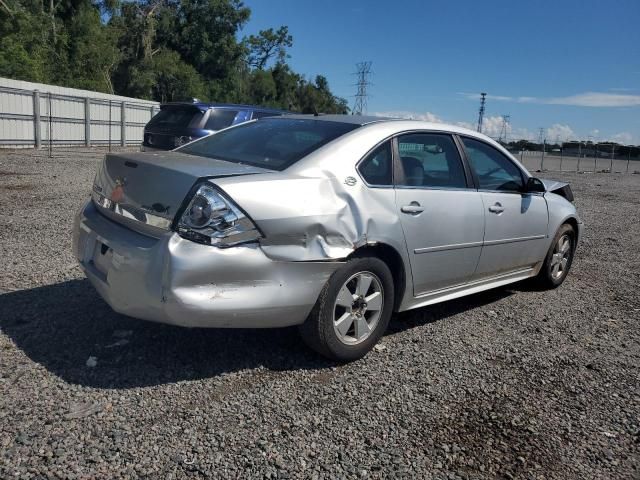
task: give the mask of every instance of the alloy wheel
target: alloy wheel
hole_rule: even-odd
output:
[[[571,254],[572,243],[571,238],[568,234],[564,234],[559,239],[554,248],[550,265],[551,267],[551,275],[554,280],[558,280],[564,275],[567,270]]]
[[[366,340],[376,328],[383,310],[384,300],[384,291],[380,279],[374,274],[370,272],[358,272],[350,277],[343,285],[339,291],[334,306],[334,329],[337,337],[342,343],[350,345],[358,344]]]

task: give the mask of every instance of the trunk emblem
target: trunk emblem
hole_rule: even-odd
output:
[[[124,197],[124,187],[127,183],[126,177],[117,177],[115,181],[115,185],[111,193],[110,198],[113,202],[120,203]]]

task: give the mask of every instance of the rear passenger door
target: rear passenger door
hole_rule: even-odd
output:
[[[468,137],[462,137],[468,162],[475,176],[484,207],[485,227],[484,244],[475,277],[479,278],[508,272],[530,267],[543,258],[546,245],[548,218],[547,205],[542,193],[523,193],[525,177],[521,169],[510,159],[496,148],[483,141]]]
[[[412,272],[415,296],[463,284],[469,280],[474,272],[481,252],[484,230],[484,217],[482,201],[463,165],[459,151],[453,137],[447,133],[417,132],[401,135],[396,138],[397,175],[395,181],[397,207],[404,233]]]

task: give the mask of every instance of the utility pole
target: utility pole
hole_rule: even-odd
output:
[[[501,130],[498,138],[498,142],[502,142],[506,143],[507,141],[509,127],[510,119],[510,115],[502,115],[502,121]]]
[[[477,127],[477,131],[480,133],[482,132],[483,120],[483,118],[485,110],[486,93],[481,93],[481,101],[479,110],[479,114]]]
[[[357,68],[357,72],[355,74],[357,77],[357,92],[355,96],[355,101],[352,113],[354,115],[359,115],[366,114],[367,110],[367,98],[368,100],[367,88],[370,84],[369,77],[371,74],[371,69],[372,61],[366,61],[364,62],[360,62],[356,64]]]

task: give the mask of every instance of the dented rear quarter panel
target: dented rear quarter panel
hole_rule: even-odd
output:
[[[264,235],[260,242],[262,249],[269,258],[279,261],[308,262],[323,261],[343,261],[357,249],[369,245],[384,244],[393,248],[402,259],[405,266],[405,285],[412,285],[408,256],[402,227],[395,205],[395,190],[391,187],[367,187],[358,173],[357,162],[384,139],[398,132],[397,124],[393,122],[391,126],[374,124],[363,127],[320,149],[283,172],[222,178],[212,180],[242,207],[256,223]]]

